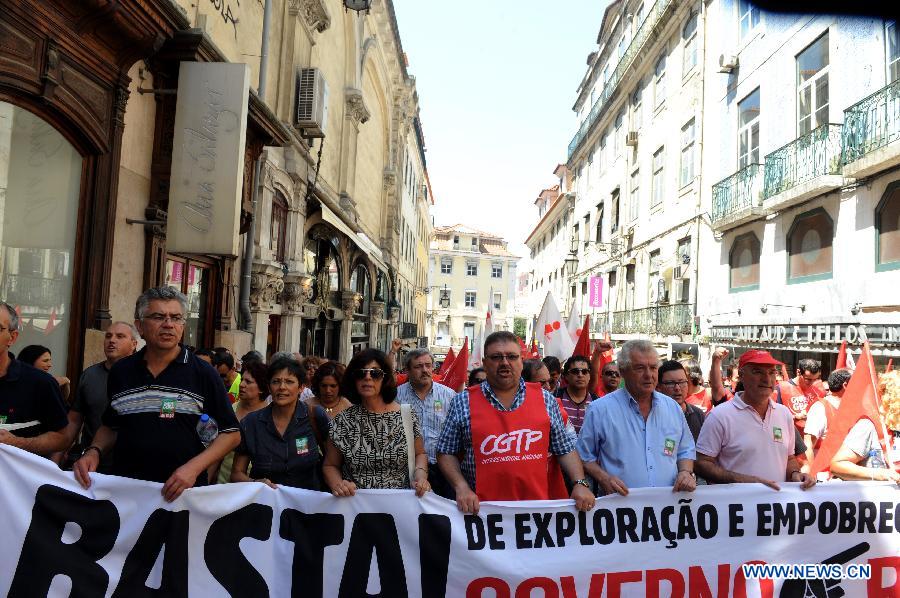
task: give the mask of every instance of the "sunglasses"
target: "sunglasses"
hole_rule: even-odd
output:
[[[604,371],[601,375],[608,376],[617,377],[621,377],[620,373],[616,371]]]
[[[581,375],[588,375],[591,371],[587,368],[570,368],[567,373],[568,374]]]
[[[368,376],[375,380],[380,380],[384,377],[385,373],[382,369],[376,368],[365,368],[354,371],[354,378],[357,380],[363,380]]]

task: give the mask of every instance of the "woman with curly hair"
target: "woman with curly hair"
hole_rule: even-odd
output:
[[[849,431],[841,447],[832,459],[830,466],[833,476],[848,480],[875,480],[900,482],[900,476],[886,460],[877,432],[876,425],[867,418],[861,418]],[[882,420],[889,433],[896,434],[900,429],[900,371],[892,371],[879,376],[879,388],[881,396],[881,414]],[[887,442],[891,442],[892,438],[888,437]]]

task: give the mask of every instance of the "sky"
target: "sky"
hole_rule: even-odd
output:
[[[403,48],[408,57],[410,74],[416,78],[429,175],[435,200],[432,212],[436,226],[460,223],[503,236],[510,244],[510,250],[524,258],[528,255],[524,241],[538,220],[534,200],[543,188],[557,184],[553,172],[557,164],[565,162],[568,143],[577,129],[572,106],[577,98],[576,91],[586,71],[586,56],[596,48],[596,40],[606,0],[458,0],[450,3],[427,0],[393,0]]]

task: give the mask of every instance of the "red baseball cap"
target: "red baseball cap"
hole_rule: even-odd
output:
[[[779,366],[783,363],[775,359],[768,351],[762,350],[751,350],[742,354],[739,359],[739,367],[743,367],[748,364],[774,365]]]

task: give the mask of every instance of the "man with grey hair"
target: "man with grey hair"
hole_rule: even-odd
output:
[[[434,381],[434,357],[426,348],[416,348],[405,354],[404,367],[408,375],[408,381],[397,388],[397,400],[402,404],[408,404],[415,412],[421,425],[428,459],[428,480],[436,494],[451,499],[455,499],[455,494],[438,467],[436,461],[437,456],[436,449],[449,403],[456,394],[451,388]]]
[[[76,479],[87,489],[91,484],[90,473],[97,470],[101,458],[115,446],[116,453],[112,468],[113,474],[163,483],[162,494],[166,501],[174,501],[186,489],[208,483],[207,471],[240,443],[239,425],[216,369],[181,345],[187,308],[187,297],[170,286],[146,290],[136,301],[135,324],[147,344],[140,351],[117,362],[110,371],[107,386],[109,405],[102,417],[102,425],[74,467]],[[217,433],[204,427],[202,436],[199,424],[204,414],[217,428]]]
[[[68,444],[73,447],[69,451],[71,455],[80,455],[82,450],[91,445],[93,438],[101,424],[101,418],[109,403],[107,395],[107,380],[112,366],[122,358],[130,356],[136,351],[140,336],[134,324],[122,321],[118,321],[111,324],[105,332],[103,346],[105,360],[85,369],[78,382],[75,399],[68,415],[68,425],[66,431]],[[110,473],[111,455],[102,460],[98,470],[102,473]],[[73,446],[78,436],[80,431],[80,440]]]
[[[5,444],[44,456],[64,450],[66,446],[65,426],[67,422],[66,411],[59,385],[52,375],[17,360],[9,350],[19,336],[19,318],[14,308],[7,303],[0,301],[0,444]]]
[[[673,491],[693,491],[697,485],[693,470],[695,455],[694,439],[680,407],[668,397],[656,391],[659,362],[659,356],[653,344],[645,340],[632,340],[625,343],[618,354],[617,363],[624,380],[624,387],[606,395],[603,399],[592,402],[588,408],[577,445],[587,473],[596,479],[606,495],[615,492],[625,496],[630,487],[651,487],[672,486]]]

